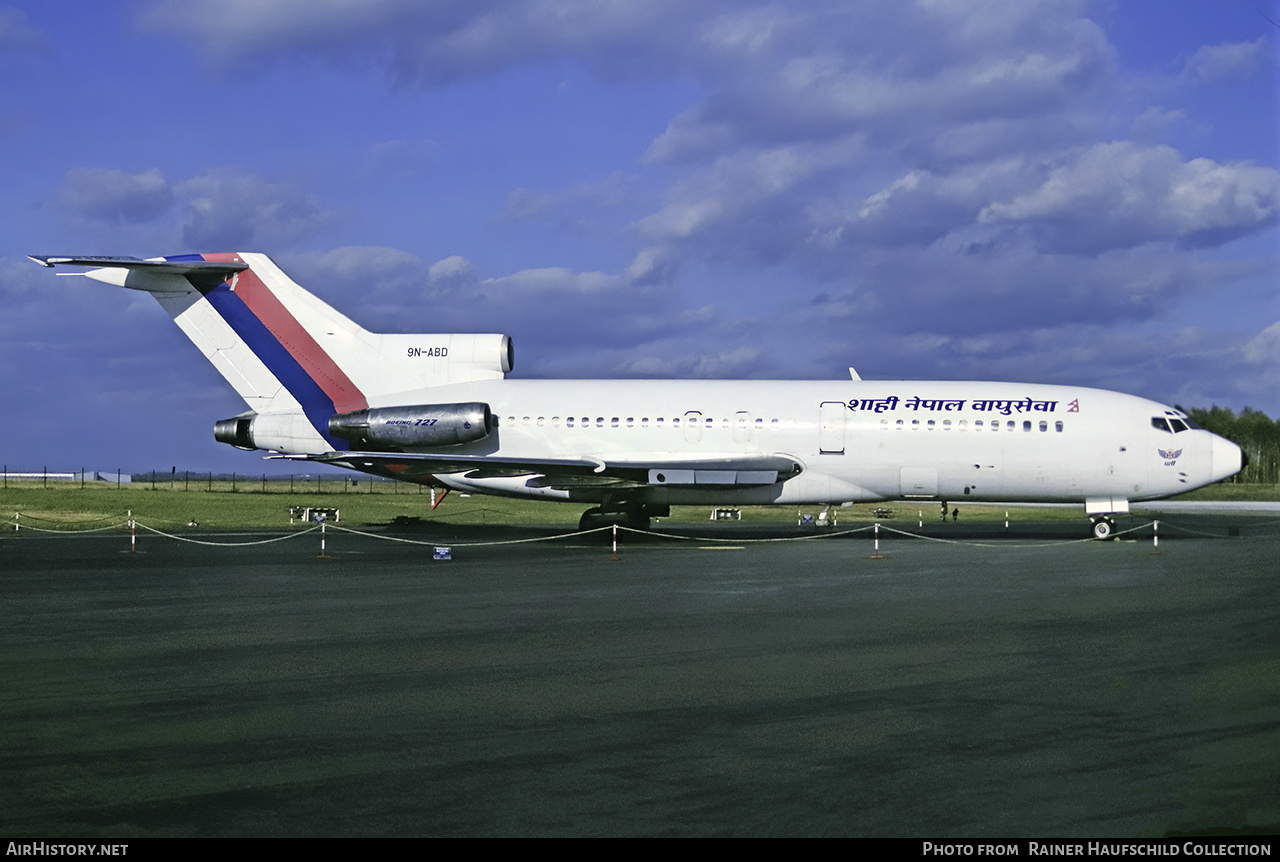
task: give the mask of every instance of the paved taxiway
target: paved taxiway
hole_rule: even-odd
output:
[[[1010,539],[990,525],[931,525],[933,534],[995,547],[884,538],[888,559],[871,560],[868,536],[753,546],[740,540],[761,533],[736,524],[684,530],[713,536],[709,542],[624,541],[620,563],[592,540],[465,549],[457,542],[539,535],[538,529],[421,527],[392,534],[453,544],[453,561],[432,562],[430,548],[337,534],[320,560],[316,534],[262,547],[204,548],[144,534],[130,555],[127,536],[0,538],[5,623],[0,634],[0,832],[43,839],[156,835],[736,835],[1153,836],[1172,831],[1280,831],[1280,520],[1231,514],[1171,517],[1156,556],[1149,541],[1039,545],[1083,528],[1048,524]]]

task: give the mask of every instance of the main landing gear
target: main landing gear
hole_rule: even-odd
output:
[[[637,530],[649,530],[652,517],[668,517],[670,512],[669,506],[633,504],[617,508],[611,507],[607,510],[602,507],[596,507],[586,510],[581,517],[578,529],[584,531],[615,525]]]
[[[1096,515],[1091,517],[1092,525],[1092,533],[1094,538],[1100,540],[1107,540],[1113,538],[1115,530],[1115,523],[1113,518],[1108,515]]]

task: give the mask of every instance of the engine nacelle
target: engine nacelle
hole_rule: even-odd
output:
[[[331,416],[328,427],[331,435],[346,439],[358,448],[393,451],[435,448],[473,442],[486,438],[495,424],[488,404],[478,402],[465,403],[372,408]]]
[[[216,422],[214,432],[215,440],[246,450],[262,449],[295,453],[317,453],[327,451],[328,445],[316,431],[304,413],[300,409],[259,414],[251,411],[232,418]]]

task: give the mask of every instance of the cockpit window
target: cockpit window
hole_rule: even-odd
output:
[[[1169,422],[1175,434],[1187,430],[1187,427],[1183,420],[1176,418],[1171,418]]]
[[[1172,432],[1166,419],[1163,417],[1156,416],[1158,417],[1152,417],[1151,423],[1154,428],[1170,433]]]

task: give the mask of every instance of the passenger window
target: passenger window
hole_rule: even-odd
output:
[[[619,417],[612,417],[611,422],[611,427],[615,428],[619,427],[620,419]]]
[[[522,425],[528,426],[531,422],[531,417],[525,415],[522,420]]]
[[[680,417],[673,417],[672,423],[672,427],[680,427]]]
[[[566,421],[566,427],[573,428],[575,422],[574,417],[567,417],[565,421]]]
[[[604,421],[605,421],[603,417],[597,417],[596,423],[596,427],[600,428],[604,427]]]
[[[1047,432],[1048,429],[1048,425],[1047,421],[1041,420],[1039,423],[1039,430],[1042,432]]]
[[[919,430],[920,424],[920,420],[916,419],[911,420],[912,430]]]
[[[889,424],[887,419],[880,419],[880,425],[882,430],[888,430]]]
[[[1030,432],[1032,429],[1032,422],[1028,420],[1023,422],[1023,428],[1024,432]]]
[[[634,427],[634,417],[627,417],[626,422],[626,427]]]
[[[951,430],[951,420],[943,420],[943,430]]]
[[[934,430],[935,424],[935,420],[929,419],[931,420],[927,420],[927,430]]]
[[[904,420],[900,419],[896,420],[896,430],[903,430],[904,426]]]
[[[539,416],[536,421],[536,425],[539,427],[543,427],[545,423],[545,417]]]
[[[642,417],[641,422],[641,427],[647,428],[649,424],[649,417]]]
[[[984,428],[984,421],[980,419],[979,420],[975,420],[974,424],[975,430],[980,430]]]
[[[553,416],[551,421],[553,426],[558,428],[561,420],[559,416]]]
[[[1062,432],[1064,429],[1064,424],[1061,420],[1057,420],[1055,424],[1055,428],[1056,432]]]
[[[1011,432],[1016,430],[1016,422],[1012,420],[1008,420],[1006,424],[1007,430]]]

